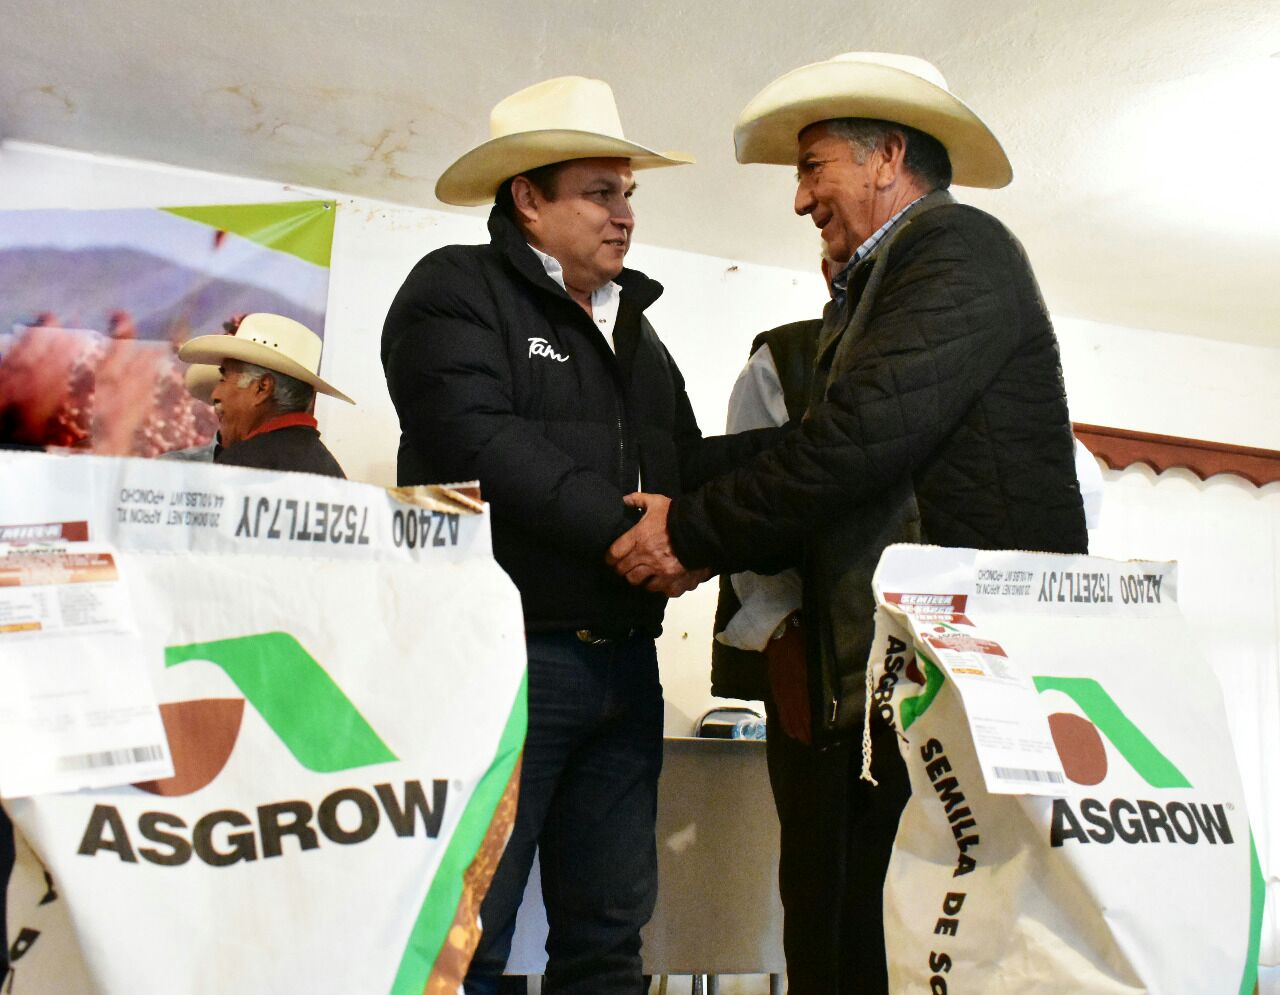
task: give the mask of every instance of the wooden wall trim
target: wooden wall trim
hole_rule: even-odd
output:
[[[1090,451],[1111,469],[1122,470],[1135,463],[1145,463],[1158,473],[1175,467],[1186,468],[1203,480],[1220,473],[1233,473],[1258,486],[1280,480],[1280,451],[1079,423],[1074,423],[1074,434]]]

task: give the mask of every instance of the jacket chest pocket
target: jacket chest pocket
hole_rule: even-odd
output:
[[[612,418],[615,404],[612,376],[599,359],[591,353],[589,344],[575,341],[570,337],[537,336],[525,334],[523,355],[514,360],[522,371],[516,379],[524,385],[523,397],[517,397],[517,405],[523,415],[549,421],[574,421],[582,419]]]
[[[542,336],[525,336],[525,355],[519,360],[525,367],[527,377],[536,388],[566,387],[577,379],[577,369],[576,358],[571,350],[561,342]]]

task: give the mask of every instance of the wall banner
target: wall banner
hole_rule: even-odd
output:
[[[211,408],[189,397],[183,383],[185,365],[176,360],[177,347],[196,335],[218,333],[245,313],[268,311],[291,317],[323,336],[335,206],[330,200],[277,203],[117,210],[41,210],[0,212],[0,445],[67,448],[101,454],[147,456],[208,443],[218,427]]]

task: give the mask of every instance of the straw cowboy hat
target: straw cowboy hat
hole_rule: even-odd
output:
[[[910,126],[935,138],[948,150],[955,184],[994,188],[1006,186],[1012,179],[1012,168],[998,140],[976,114],[950,92],[941,73],[931,63],[915,57],[885,53],[855,52],[835,56],[830,60],[800,67],[776,79],[756,95],[741,113],[734,131],[737,161],[795,165],[798,133],[811,124],[836,118],[872,118]]]
[[[493,108],[490,118],[491,139],[464,154],[443,172],[435,187],[435,196],[442,202],[465,207],[490,203],[503,181],[531,169],[565,160],[600,157],[629,159],[632,170],[692,163],[693,159],[675,153],[663,154],[625,139],[610,85],[601,80],[568,75],[537,83],[505,98]]]
[[[191,396],[206,404],[212,404],[212,392],[215,386],[220,382],[221,376],[218,366],[200,363],[193,363],[187,367],[184,379],[186,388]]]
[[[301,380],[320,392],[354,404],[352,399],[327,383],[318,376],[322,342],[318,336],[303,325],[289,318],[269,313],[255,313],[245,316],[234,333],[198,336],[184,344],[178,354],[181,361],[218,366],[225,359],[232,359],[256,365]]]

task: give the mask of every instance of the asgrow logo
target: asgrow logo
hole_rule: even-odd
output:
[[[1191,788],[1191,783],[1120,708],[1098,681],[1090,678],[1069,678],[1040,676],[1033,679],[1038,692],[1057,691],[1069,697],[1085,715],[1057,711],[1048,716],[1050,729],[1067,777],[1075,783],[1088,786],[1099,784],[1106,778],[1109,768],[1103,736],[1147,784],[1156,788]]]
[[[398,759],[315,658],[289,633],[275,632],[165,648],[166,669],[194,660],[207,660],[224,671],[245,697],[185,701],[160,706],[176,770],[172,778],[135,785],[150,794],[174,798],[190,796],[211,784],[225,767],[238,742],[245,700],[255,708],[293,760],[313,773],[328,774],[390,762]],[[294,837],[300,852],[319,848],[321,837],[343,846],[365,842],[376,833],[385,818],[398,837],[414,837],[420,820],[428,838],[438,837],[447,801],[448,782],[436,779],[429,804],[420,781],[404,781],[398,792],[390,783],[338,788],[316,803],[296,799],[257,805],[250,812],[224,808],[193,818],[168,812],[146,811],[136,814],[136,835],[153,846],[136,846],[117,805],[95,804],[77,852],[86,857],[109,851],[128,864],[142,859],[160,866],[183,866],[194,856],[215,867],[284,855],[286,837]],[[254,759],[268,769],[293,761],[265,754]]]
[[[174,760],[175,776],[165,780],[140,783],[137,787],[164,796],[186,795],[205,787],[222,771],[237,741],[246,699],[253,706],[291,754],[304,768],[316,772],[335,772],[397,759],[338,685],[292,634],[274,632],[165,648],[166,669],[195,660],[209,661],[222,670],[244,695],[244,699],[204,699],[160,705]]]
[[[1103,783],[1111,772],[1103,737],[1148,786],[1160,790],[1193,788],[1190,782],[1125,713],[1098,681],[1088,678],[1040,677],[1033,678],[1038,692],[1057,691],[1068,696],[1085,715],[1062,712],[1049,714],[1049,726],[1066,775],[1076,784],[1092,786]],[[1070,841],[1082,844],[1140,843],[1231,844],[1235,842],[1225,803],[1210,803],[1179,799],[1165,803],[1152,799],[1113,798],[1108,801],[1086,797],[1074,801],[1062,798],[1054,799],[1050,835],[1050,846],[1059,847]]]
[[[1067,777],[1079,786],[1101,785],[1112,771],[1103,737],[1147,785],[1160,791],[1193,788],[1189,780],[1129,717],[1095,679],[1040,676],[1033,679],[1038,692],[1063,692],[1084,714],[1057,711],[1048,717],[1051,734]],[[1235,844],[1226,803],[1177,799],[1166,803],[1151,799],[1081,797],[1076,799],[1056,798],[1052,804],[1050,846],[1060,847],[1067,843],[1099,844],[1126,843]],[[908,729],[929,707],[946,680],[942,668],[917,648],[916,656],[924,665],[922,673],[915,658],[908,661],[906,643],[890,638],[882,679],[873,700],[884,710],[899,672],[923,688],[922,692],[901,702],[902,729]],[[938,632],[955,629],[943,625]]]

